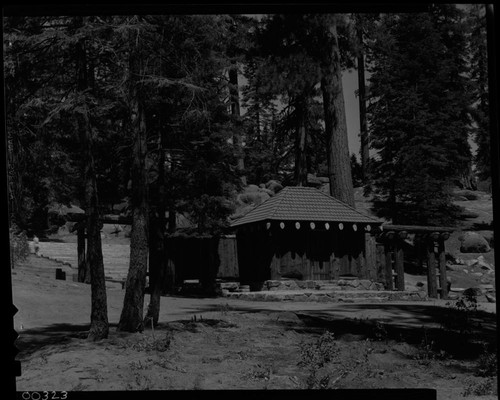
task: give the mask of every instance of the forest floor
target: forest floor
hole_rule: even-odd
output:
[[[370,388],[436,388],[438,400],[448,400],[466,397],[470,399],[497,399],[496,357],[496,305],[481,298],[476,310],[473,303],[465,302],[463,307],[457,307],[456,301],[437,300],[422,302],[382,302],[326,303],[283,301],[279,302],[263,302],[224,298],[161,297],[160,325],[135,334],[120,332],[116,329],[123,303],[124,290],[114,286],[108,287],[107,298],[110,333],[107,339],[97,342],[85,341],[89,329],[90,309],[90,286],[69,280],[55,280],[53,272],[60,263],[32,255],[12,271],[13,301],[19,310],[14,319],[22,373],[17,379],[17,390],[56,390],[79,391],[98,390],[139,391],[152,390],[245,389]],[[492,274],[472,275],[460,269],[451,272],[454,286],[473,287],[492,279]],[[478,259],[479,254],[461,254],[452,236],[447,242],[447,250],[466,260]],[[482,201],[468,202],[467,207],[485,208],[486,196]],[[494,264],[493,251],[482,254],[488,263]],[[425,276],[408,276],[409,281],[425,280]],[[485,218],[483,214],[476,223],[484,228]],[[107,235],[103,243],[112,245],[112,236]],[[485,212],[491,214],[491,198]]]

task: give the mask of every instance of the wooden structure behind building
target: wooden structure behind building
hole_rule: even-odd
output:
[[[377,260],[379,275],[387,290],[405,291],[405,261],[404,242],[411,233],[413,237],[413,245],[415,249],[415,253],[421,268],[426,270],[428,295],[432,298],[448,299],[448,282],[446,274],[445,243],[454,229],[447,227],[414,226],[404,225],[383,225],[384,230],[377,238]]]
[[[181,286],[185,280],[197,280],[208,285],[217,278],[224,279],[238,279],[239,277],[236,242],[236,238],[234,235],[197,237],[181,235],[172,235],[166,238],[166,256],[168,265],[166,273],[170,275],[169,280],[173,282],[177,286]]]

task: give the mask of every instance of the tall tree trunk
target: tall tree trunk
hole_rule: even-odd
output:
[[[91,325],[88,338],[92,340],[98,340],[107,338],[109,331],[109,326],[107,314],[107,303],[105,278],[100,231],[102,226],[99,219],[96,186],[95,178],[91,185],[87,185],[87,191],[90,191],[89,196],[91,201],[91,205],[87,210],[87,247],[86,262],[90,264],[91,268]]]
[[[138,52],[138,44],[135,39],[131,37],[131,49],[130,53],[128,87],[132,131],[134,135],[132,175],[132,193],[131,197],[132,213],[132,223],[130,243],[130,258],[129,269],[126,282],[126,288],[123,307],[118,326],[118,330],[131,332],[142,331],[144,327],[143,322],[143,313],[148,254],[148,230],[149,208],[147,194],[147,176],[146,163],[147,143],[145,114],[139,91],[139,84],[136,77],[141,75],[140,58]]]
[[[307,117],[306,118],[307,112],[306,103],[303,98],[296,101],[295,110],[297,117],[296,137],[295,146],[295,158],[294,179],[296,186],[307,186],[307,162],[306,155],[307,133],[306,123]]]
[[[362,179],[363,183],[366,183],[369,158],[369,141],[367,125],[366,97],[364,56],[363,51],[363,30],[358,19],[356,31],[360,47],[361,47],[359,55],[357,58],[357,64],[359,105],[360,127],[360,139],[361,145],[360,150],[362,173]]]
[[[165,266],[164,289],[169,293],[173,293],[175,286],[175,264],[168,261],[168,247],[164,255],[166,264]],[[168,213],[167,230],[170,235],[175,232],[177,228],[176,214],[175,203],[174,199],[170,199],[168,203]],[[172,161],[170,171],[173,174],[175,170],[175,161],[172,154]]]
[[[247,186],[247,180],[244,174],[244,153],[242,147],[242,143],[241,136],[239,131],[240,127],[240,104],[239,97],[238,74],[238,68],[236,62],[232,62],[229,72],[229,87],[231,106],[231,113],[233,117],[233,121],[239,121],[235,124],[235,128],[233,132],[233,143],[237,156],[237,167],[241,174],[241,181],[243,186]]]
[[[169,234],[174,233],[177,228],[176,212],[175,205],[175,200],[171,197],[167,203],[168,205],[168,212],[167,229]],[[169,173],[173,176],[176,170],[176,162],[174,153],[170,154],[171,159]],[[172,188],[169,189],[172,190]]]
[[[480,24],[476,29],[476,35],[478,34],[484,38],[484,41],[481,41],[476,53],[477,65],[477,88],[479,96],[479,103],[477,107],[479,111],[479,118],[475,121],[478,126],[478,131],[475,139],[477,146],[477,150],[475,160],[477,173],[479,180],[486,180],[491,179],[493,172],[491,168],[491,151],[492,151],[489,115],[488,59],[488,50],[487,45],[489,44],[486,37],[487,31],[487,23],[486,19],[487,15],[485,15],[478,24]],[[486,31],[483,36],[481,34],[482,30],[478,27],[484,24]]]
[[[91,297],[91,324],[88,339],[93,340],[100,340],[108,337],[109,327],[107,312],[107,300],[103,259],[100,231],[99,205],[97,191],[96,174],[92,150],[93,146],[92,131],[88,114],[88,109],[85,104],[82,111],[76,113],[79,135],[84,154],[85,166],[84,176],[85,190],[87,245],[87,252],[85,261],[90,271]],[[82,94],[88,87],[88,70],[85,45],[82,39],[77,45],[78,80],[77,89]]]
[[[255,116],[256,137],[258,141],[261,141],[262,139],[261,129],[260,124],[261,126],[260,117],[260,112],[258,111],[260,106],[260,103],[259,106],[258,105],[257,110]]]
[[[472,169],[472,161],[471,161],[466,164],[466,165],[461,172],[459,178],[459,182],[460,186],[464,189],[471,190],[477,190],[477,185],[475,176]]]
[[[330,52],[326,54],[321,66],[322,73],[321,86],[323,97],[323,101],[325,121],[325,130],[327,146],[327,155],[328,171],[330,186],[330,194],[334,197],[354,207],[354,196],[350,163],[344,101],[342,83],[342,76],[336,24],[329,27],[332,40],[330,48]]]
[[[391,218],[391,223],[395,224],[399,223],[400,215],[401,214],[398,208],[396,192],[396,181],[394,177],[393,176],[390,180],[390,184],[389,193],[387,201],[388,206],[389,210],[389,214]]]
[[[164,151],[165,137],[165,132],[160,132],[158,166],[158,177],[157,181],[158,187],[158,203],[156,208],[157,214],[153,216],[150,222],[149,277],[150,299],[148,308],[144,323],[148,324],[151,320],[154,326],[158,324],[160,308],[161,294],[163,288],[166,264],[165,251],[165,236],[166,220],[165,215],[166,211],[165,180],[165,155]]]
[[[155,326],[157,326],[159,319],[161,296],[165,273],[165,248],[164,244],[165,238],[164,232],[165,224],[165,218],[162,219],[159,215],[151,216],[149,223],[150,227],[149,256],[149,277],[150,299],[146,315],[144,319],[144,324],[148,327],[151,323]]]
[[[85,227],[86,223],[82,222],[78,222],[75,228],[77,232],[77,244],[78,266],[78,282],[90,283],[90,271],[88,268],[90,265],[86,261],[86,255],[85,257],[86,249],[86,231]]]

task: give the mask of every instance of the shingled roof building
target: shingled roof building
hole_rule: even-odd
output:
[[[376,279],[375,257],[373,248],[368,248],[367,243],[374,243],[370,236],[380,230],[381,222],[360,212],[346,204],[314,188],[308,187],[286,187],[281,191],[231,224],[237,233],[239,274],[241,282],[256,283],[271,279],[291,278],[307,280],[324,280],[337,279],[342,276],[354,276],[366,279]]]

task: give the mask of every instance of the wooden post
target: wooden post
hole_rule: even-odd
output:
[[[348,254],[344,254],[340,259],[340,275],[344,275],[349,274],[351,273],[349,257]]]
[[[422,234],[416,233],[414,238],[414,242],[417,255],[418,265],[421,271],[422,269],[423,271],[424,259],[424,255],[425,251],[424,251],[426,247],[423,245],[425,242],[425,238]]]
[[[358,255],[357,260],[359,275],[361,279],[369,279],[371,280],[372,278],[369,273],[369,271],[366,266],[365,258],[363,252],[362,252]]]
[[[435,243],[433,237],[428,237],[427,248],[427,273],[428,293],[429,297],[434,298],[438,298],[437,291],[437,281],[435,265],[436,261],[435,252]]]
[[[396,277],[395,281],[396,285],[396,289],[399,291],[405,291],[404,270],[404,255],[402,246],[401,239],[395,239],[395,267]]]
[[[338,258],[336,257],[334,252],[332,251],[331,255],[330,256],[330,262],[332,269],[332,279],[337,280],[335,279],[339,279],[340,273],[340,263]]]
[[[448,290],[446,274],[446,264],[444,238],[441,234],[438,243],[439,266],[440,274],[440,299],[448,299]]]
[[[376,280],[377,282],[385,284],[386,280],[385,279],[385,264],[384,251],[384,247],[381,245],[377,244],[376,247]]]
[[[176,281],[176,277],[175,270],[176,272],[175,263],[172,259],[168,258],[167,259],[166,266],[165,283],[163,291],[165,293],[174,293],[174,290],[177,282]]]
[[[276,253],[274,253],[274,254],[271,261],[271,267],[270,265],[271,271],[271,279],[274,280],[279,278],[277,278],[279,275],[279,255]]]
[[[369,233],[365,233],[364,236],[365,239],[364,244],[364,264],[367,275],[369,280],[376,281],[377,279],[376,256],[376,244],[375,239],[373,235]]]
[[[306,255],[305,251],[304,253],[301,257],[302,261],[302,266],[301,270],[303,271],[307,271],[307,273],[308,277],[306,279],[304,276],[304,279],[314,280],[313,267],[312,263]]]
[[[393,286],[392,265],[392,256],[389,242],[384,244],[385,260],[385,270],[384,268],[385,276],[385,282],[386,290],[393,290]]]

